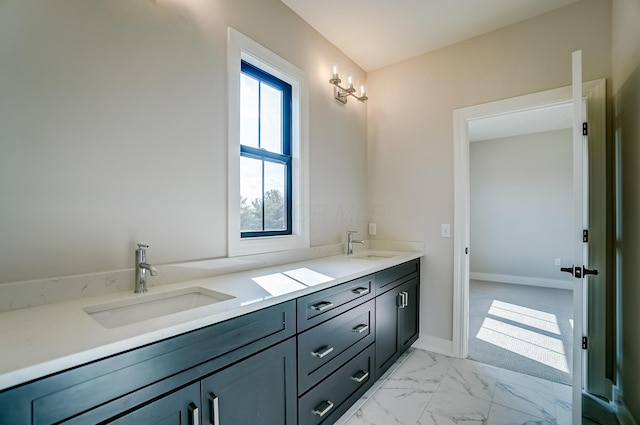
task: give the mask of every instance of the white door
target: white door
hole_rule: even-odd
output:
[[[573,159],[574,205],[574,265],[573,269],[574,275],[573,300],[574,309],[573,380],[573,416],[572,424],[577,425],[582,424],[582,408],[583,366],[584,353],[582,349],[582,338],[584,334],[584,284],[585,280],[583,274],[587,259],[586,250],[586,245],[583,241],[583,231],[586,227],[587,220],[586,213],[589,209],[584,207],[587,200],[588,191],[584,184],[588,183],[585,156],[586,152],[585,145],[586,141],[581,127],[584,121],[582,95],[582,51],[577,51],[572,53],[572,87],[573,109]]]

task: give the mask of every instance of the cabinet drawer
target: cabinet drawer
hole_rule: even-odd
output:
[[[351,310],[333,318],[312,329],[306,331],[298,336],[298,393],[302,394],[330,374],[337,368],[374,341],[375,331],[375,300],[371,300]]]
[[[297,300],[297,324],[299,332],[309,328],[329,319],[350,309],[358,304],[373,298],[374,294],[374,275],[370,275],[354,280],[302,297]]]
[[[199,420],[200,388],[199,382],[193,384],[163,396],[160,398],[113,420],[108,422],[109,424],[118,425],[161,424],[178,424],[197,423]],[[74,419],[71,423],[86,424],[98,423],[91,417],[91,412],[87,415],[82,415]]]
[[[375,274],[375,277],[377,296],[391,289],[408,280],[419,272],[420,259],[416,259],[411,261],[410,261],[388,269],[383,270]]]
[[[48,424],[58,422],[94,408],[112,403],[123,408],[129,407],[129,401],[124,402],[122,396],[140,389],[139,393],[154,397],[167,390],[158,382],[170,377],[166,382],[173,382],[179,376],[183,383],[200,376],[203,371],[193,368],[198,365],[214,370],[239,360],[295,334],[295,303],[291,301],[222,322],[137,349],[91,363],[0,393],[0,405],[14,405],[12,411],[0,410],[0,423],[23,424]]]
[[[316,425],[324,423],[329,424],[334,423],[373,383],[374,346],[371,345],[305,395],[298,400],[298,425]]]

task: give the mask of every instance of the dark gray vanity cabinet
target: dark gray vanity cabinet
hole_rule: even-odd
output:
[[[382,271],[180,335],[98,360],[11,388],[0,391],[0,425],[84,424],[142,424],[185,425],[189,424],[242,425],[328,425],[334,423],[395,361],[418,337],[420,283],[419,278],[420,259],[416,259]]]
[[[273,369],[273,379],[278,371],[292,374],[287,380],[279,376],[271,390],[281,392],[277,395],[292,394],[291,399],[295,401],[295,336],[296,332],[295,301],[292,300],[123,353],[99,360],[0,392],[0,424],[31,425],[62,423],[69,424],[94,424],[119,420],[123,423],[157,423],[152,420],[129,421],[129,414],[134,418],[151,416],[167,418],[168,423],[188,424],[190,409],[198,409],[198,416],[202,413],[200,391],[195,395],[185,389],[195,385],[200,389],[200,381],[211,379],[219,373],[220,381],[226,386],[222,392],[232,392],[228,384],[231,367],[240,374],[245,364],[248,368],[266,364],[265,358],[282,363],[282,367]],[[262,397],[249,386],[244,393],[245,399]],[[294,408],[288,413],[282,413],[282,417],[290,417],[296,413]],[[279,425],[294,422],[261,422],[261,423]],[[229,402],[233,409],[239,407],[239,402]],[[293,401],[286,408],[295,405]]]
[[[400,355],[416,341],[419,335],[419,300],[420,296],[419,283],[419,260],[415,260],[383,271],[376,274],[376,285],[377,289],[376,306],[376,380],[400,357]]]

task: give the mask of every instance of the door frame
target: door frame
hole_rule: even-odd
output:
[[[468,356],[469,310],[469,263],[465,249],[469,248],[470,230],[469,134],[467,125],[471,120],[485,118],[510,112],[539,108],[569,101],[573,98],[571,85],[550,90],[453,110],[454,138],[454,277],[453,300],[453,354],[464,359]],[[591,241],[597,239],[599,243],[590,247],[590,267],[600,270],[600,276],[590,276],[588,290],[590,297],[596,296],[596,291],[606,300],[606,261],[594,260],[598,258],[606,259],[606,112],[606,84],[604,78],[583,83],[583,98],[586,99],[589,127],[589,188],[589,216],[599,225],[594,228],[590,225]],[[606,371],[603,366],[602,370],[588,370],[592,382],[606,394],[611,394],[611,386],[606,376]],[[604,355],[606,347],[602,346],[602,352],[595,355]],[[597,314],[606,314],[599,310]]]

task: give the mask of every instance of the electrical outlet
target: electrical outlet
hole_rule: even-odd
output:
[[[555,266],[561,266],[561,259],[559,258],[555,258]]]
[[[441,227],[441,237],[444,238],[450,238],[451,236],[451,228],[450,224],[442,224]]]
[[[377,224],[375,223],[369,223],[369,232],[368,230],[369,235],[374,236],[377,234]]]

